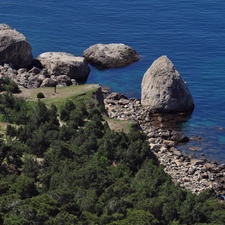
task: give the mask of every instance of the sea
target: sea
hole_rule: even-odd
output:
[[[179,147],[182,152],[197,158],[204,157],[219,164],[225,163],[225,13],[225,1],[219,0],[188,0],[178,1],[134,0],[130,1],[124,0],[105,1],[91,0],[66,0],[62,1],[56,0],[25,0],[21,1],[15,0],[0,0],[0,23],[5,23],[25,35],[32,47],[33,55],[35,57],[44,52],[53,51],[61,51],[71,53],[77,56],[82,56],[84,50],[90,46],[99,43],[123,43],[135,49],[140,56],[140,60],[128,66],[115,69],[99,70],[91,66],[91,71],[87,83],[97,83],[101,85],[110,87],[111,91],[120,92],[130,98],[141,98],[141,82],[145,72],[158,57],[165,55],[171,60],[182,77],[186,82],[195,102],[195,108],[190,118],[180,124],[180,129],[189,137],[197,137],[196,140],[192,140],[188,143]]]

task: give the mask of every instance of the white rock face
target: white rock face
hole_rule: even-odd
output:
[[[194,108],[194,103],[193,98],[188,88],[186,83],[175,68],[172,62],[168,58],[167,56],[162,56],[155,60],[150,67],[145,73],[143,77],[141,87],[142,93],[141,98],[141,102],[143,106],[147,106],[158,112],[179,112],[192,111]]]
[[[71,54],[64,52],[46,52],[39,55],[37,59],[42,67],[46,68],[49,74],[57,76],[61,75],[65,75],[71,78],[72,79],[80,80],[81,79],[86,79],[90,73],[90,69],[87,62],[86,61],[83,57],[77,57],[72,54]]]
[[[32,62],[33,58],[32,54],[32,50],[31,46],[24,35],[15,30],[14,30],[9,26],[6,24],[0,24],[0,65],[4,65],[4,63],[10,64],[17,69],[22,68],[28,68],[32,67]]]
[[[91,63],[92,65],[103,68],[111,68],[125,66],[139,60],[139,57],[136,51],[130,47],[124,44],[120,43],[112,43],[110,44],[96,44],[91,46],[83,52],[83,55],[87,61]]]

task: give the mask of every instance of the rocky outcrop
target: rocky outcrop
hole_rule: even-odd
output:
[[[17,83],[19,87],[22,87],[30,89],[30,88],[49,87],[59,87],[68,86],[73,84],[77,84],[77,81],[65,75],[61,75],[57,76],[49,74],[45,68],[41,70],[35,67],[30,70],[29,70],[25,68],[21,68],[17,70],[12,68],[9,64],[4,64],[2,67],[0,64],[0,74],[2,78],[7,77],[11,78],[13,81]]]
[[[81,80],[85,80],[88,76],[90,72],[90,69],[87,62],[86,61],[83,57],[77,57],[72,54],[67,53],[63,52],[45,52],[47,53],[43,53],[37,57],[38,58],[34,60],[34,64],[35,66],[41,68],[39,69],[46,68],[46,69],[49,75],[50,74],[56,76],[65,75],[71,78],[72,79]]]
[[[5,24],[0,24],[0,65],[4,65],[4,63],[5,63],[9,64],[16,69],[25,67],[26,68],[31,68],[32,66],[32,62],[33,58],[32,53],[32,49],[30,45],[25,36],[9,26]]]
[[[96,44],[92,46],[91,46],[83,52],[83,57],[90,63],[95,66],[103,68],[111,68],[124,66],[130,64],[139,60],[139,57],[136,51],[130,47],[126,45],[122,44]]]
[[[189,190],[194,193],[197,194],[207,189],[213,189],[219,198],[225,193],[225,165],[217,165],[216,163],[212,163],[205,159],[197,159],[190,155],[183,154],[179,149],[179,143],[188,142],[190,139],[177,129],[171,129],[171,125],[165,126],[164,123],[167,122],[167,118],[164,118],[166,114],[155,114],[149,107],[143,107],[138,99],[128,99],[123,95],[114,92],[108,95],[104,100],[106,110],[109,117],[122,120],[134,120],[139,124],[142,131],[147,135],[149,143],[150,149],[156,156],[161,164],[164,166],[164,171],[170,175],[173,181],[184,189]],[[199,138],[193,137],[191,140],[199,141]],[[171,120],[172,114],[169,114],[169,120]],[[177,118],[177,115],[173,116]]]
[[[95,99],[97,102],[97,104],[95,105],[99,106],[103,106],[101,107],[105,108],[104,101],[104,95],[102,91],[102,88],[99,86],[96,91],[92,93],[92,99]],[[89,104],[91,104],[94,102],[89,102]]]
[[[142,80],[141,89],[142,94],[141,97],[141,101],[142,105],[147,106],[156,111],[161,112],[179,112],[192,111],[194,108],[194,103],[193,98],[188,88],[186,82],[182,78],[171,61],[165,56],[161,56],[161,57],[154,61],[150,68],[146,71]]]

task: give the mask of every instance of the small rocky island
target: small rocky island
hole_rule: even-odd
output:
[[[136,51],[132,48],[131,47],[124,44],[118,43],[120,44],[114,43],[110,44],[96,44],[91,46],[83,52],[83,56],[88,62],[97,67],[102,68],[112,68],[124,66],[128,65],[139,60],[139,57]]]
[[[136,121],[137,126],[147,135],[151,151],[156,155],[160,163],[164,165],[164,169],[166,173],[170,174],[175,183],[179,183],[180,186],[197,194],[206,189],[213,188],[219,196],[225,188],[225,165],[218,166],[216,163],[211,163],[205,159],[198,159],[183,155],[179,149],[179,143],[184,143],[195,137],[188,138],[181,132],[171,127],[164,127],[164,122],[182,117],[184,113],[190,113],[194,108],[194,101],[185,81],[183,80],[173,64],[167,56],[160,56],[150,67],[143,76],[142,85],[142,95],[141,100],[135,99],[129,99],[124,95],[117,93],[105,93],[104,104],[106,110],[109,117],[124,120],[129,120]],[[24,88],[55,87],[60,87],[78,84],[80,80],[86,80],[90,72],[89,63],[102,68],[108,68],[124,66],[139,60],[137,52],[130,47],[123,44],[108,44],[110,45],[97,44],[85,50],[82,57],[78,57],[72,54],[61,52],[46,52],[33,59],[31,46],[27,40],[22,34],[5,24],[0,24],[0,78],[8,77],[15,81],[19,86]]]

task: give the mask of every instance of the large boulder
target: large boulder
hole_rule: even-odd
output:
[[[77,57],[72,54],[71,54],[64,52],[45,52],[47,53],[43,53],[37,57],[38,58],[34,60],[34,65],[37,67],[46,68],[49,75],[53,75],[57,76],[61,75],[65,75],[73,79],[79,80],[83,80],[87,78],[90,72],[90,69],[87,62],[86,61],[83,57]]]
[[[95,66],[102,68],[111,68],[124,66],[130,64],[139,60],[139,57],[136,51],[130,47],[126,45],[122,44],[96,44],[91,46],[83,52],[83,57],[90,63]]]
[[[4,65],[4,63],[6,63],[12,65],[15,69],[22,68],[28,68],[32,67],[32,59],[33,61],[32,50],[31,46],[28,42],[24,35],[20,33],[14,29],[14,30],[9,26],[5,24],[0,24],[0,65]]]
[[[183,112],[192,111],[194,108],[194,103],[193,98],[188,88],[186,83],[175,68],[172,62],[168,58],[167,56],[162,56],[155,60],[150,67],[145,73],[141,83],[142,89],[141,102],[143,106],[148,106],[152,109],[158,112]]]

